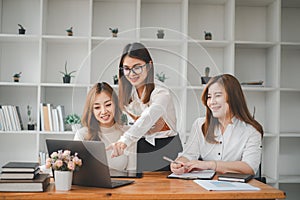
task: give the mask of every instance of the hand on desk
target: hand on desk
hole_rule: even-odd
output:
[[[190,172],[194,170],[202,170],[211,169],[208,162],[196,160],[194,160],[186,162],[182,163],[184,162],[178,161],[176,159],[176,164],[175,162],[171,163],[171,171],[176,174],[181,174]]]
[[[124,151],[127,146],[125,143],[121,142],[118,142],[110,144],[107,148],[106,146],[106,150],[112,150],[111,158],[117,157],[124,154]]]

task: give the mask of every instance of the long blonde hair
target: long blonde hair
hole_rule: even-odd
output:
[[[115,105],[114,122],[121,125],[122,124],[121,119],[121,115],[122,113],[119,107],[119,104],[117,95],[113,89],[108,83],[104,82],[101,83],[96,83],[90,90],[87,96],[81,121],[83,125],[84,126],[88,128],[88,133],[85,139],[88,140],[100,140],[98,133],[101,132],[100,129],[100,125],[94,114],[93,110],[93,106],[95,101],[96,95],[101,94],[99,93],[104,92],[108,94],[112,99],[112,103]]]

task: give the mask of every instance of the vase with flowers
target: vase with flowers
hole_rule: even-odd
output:
[[[71,155],[71,151],[67,150],[59,150],[58,152],[54,152],[49,156],[51,157],[46,160],[46,168],[52,168],[54,171],[54,177],[56,190],[67,191],[71,189],[73,173],[74,170],[78,170],[78,169],[82,164],[82,160],[79,158],[77,152],[73,155]]]

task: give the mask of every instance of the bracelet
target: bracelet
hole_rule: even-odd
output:
[[[214,159],[215,167],[214,171],[217,171],[217,161],[215,160]]]

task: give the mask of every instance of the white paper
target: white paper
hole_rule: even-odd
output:
[[[196,183],[207,190],[256,190],[254,191],[259,190],[261,189],[257,187],[255,187],[247,183],[233,182],[224,181],[212,180],[194,180],[195,184]]]

